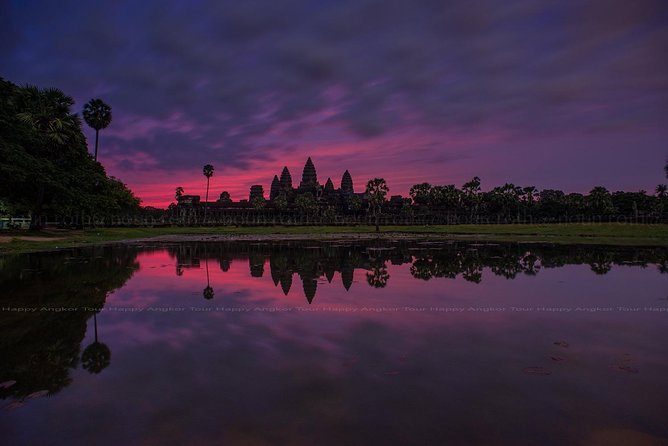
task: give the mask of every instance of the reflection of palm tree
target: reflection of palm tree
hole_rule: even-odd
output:
[[[208,258],[205,258],[205,264],[207,280],[207,285],[205,289],[203,291],[203,297],[208,300],[211,300],[214,296],[214,289],[210,286],[209,275],[208,262]]]
[[[370,272],[366,272],[366,278],[369,285],[375,288],[383,288],[386,286],[390,276],[385,267],[381,267],[379,268],[375,268]]]
[[[589,263],[591,269],[595,274],[600,275],[604,275],[608,273],[612,268],[612,254],[605,252],[597,252],[592,255],[591,261]]]
[[[594,262],[590,264],[590,267],[593,272],[598,275],[604,275],[608,273],[612,268],[612,266],[611,262],[603,261],[601,262]]]
[[[659,273],[664,274],[668,274],[668,261],[666,260],[662,260],[657,263],[657,266]]]
[[[110,365],[110,359],[111,353],[109,347],[103,343],[98,342],[98,334],[96,317],[96,313],[94,313],[94,321],[95,341],[85,349],[82,355],[82,365],[84,369],[93,374],[97,374]]]
[[[468,266],[466,270],[462,274],[462,278],[467,281],[477,284],[481,282],[482,278],[482,268],[472,265],[473,266]]]
[[[538,261],[539,261],[538,257],[530,253],[529,253],[520,260],[520,261],[524,270],[524,274],[534,276],[537,274],[541,267]]]
[[[413,263],[410,267],[410,273],[414,278],[424,280],[430,280],[433,276],[432,266],[432,261],[427,258],[422,257],[420,258],[416,258]]]

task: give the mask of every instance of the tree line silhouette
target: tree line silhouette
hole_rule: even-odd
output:
[[[310,192],[300,193],[289,203],[283,194],[271,200],[265,200],[260,186],[251,187],[252,200],[233,203],[228,192],[223,192],[219,201],[208,203],[209,184],[215,167],[208,163],[203,170],[206,181],[206,198],[203,204],[196,201],[183,203],[184,189],[177,186],[175,197],[179,204],[172,203],[167,210],[168,221],[179,224],[227,224],[240,225],[305,224],[373,224],[379,230],[380,224],[444,224],[618,222],[653,223],[666,222],[668,218],[668,185],[658,184],[652,195],[643,190],[637,192],[611,191],[602,186],[594,187],[588,194],[568,193],[554,189],[539,190],[536,186],[521,187],[510,182],[483,192],[480,177],[475,177],[458,188],[454,185],[433,185],[426,182],[413,185],[407,198],[397,195],[388,197],[390,190],[384,177],[368,180],[364,194],[344,194],[333,200],[325,193],[317,197]]]
[[[112,121],[111,107],[96,97],[84,105],[82,112],[84,120],[95,132],[94,156],[89,155],[79,116],[72,111],[74,100],[56,88],[20,87],[0,77],[0,217],[31,214],[33,228],[38,229],[45,220],[60,221],[67,225],[83,225],[94,216],[93,224],[111,225],[116,216],[137,216],[136,220],[129,219],[116,224],[184,224],[208,222],[216,224],[374,224],[378,230],[380,224],[417,224],[610,221],[665,222],[668,217],[668,186],[659,183],[653,192],[611,192],[603,186],[594,187],[588,194],[568,193],[553,189],[540,190],[534,186],[522,187],[509,183],[482,192],[480,178],[476,177],[459,188],[454,185],[415,184],[407,197],[389,195],[390,189],[384,177],[368,180],[363,194],[348,194],[343,201],[333,202],[308,192],[299,195],[290,203],[281,195],[269,200],[258,194],[243,207],[226,207],[231,201],[229,194],[223,193],[215,206],[208,201],[210,181],[214,173],[214,165],[206,164],[202,171],[207,181],[204,205],[181,210],[174,204],[166,210],[140,207],[140,201],[122,181],[107,175],[103,166],[98,162],[99,135]],[[176,199],[184,195],[183,187],[176,187]],[[74,216],[81,216],[75,221],[70,220]],[[664,168],[668,177],[668,163]]]
[[[447,214],[455,220],[474,222],[481,220],[509,222],[518,221],[552,222],[573,221],[596,217],[603,221],[663,220],[668,210],[668,187],[664,184],[658,185],[652,196],[643,190],[636,192],[617,191],[612,193],[602,186],[594,187],[588,194],[568,193],[554,189],[540,190],[534,186],[521,187],[510,183],[495,187],[487,192],[481,191],[481,178],[475,177],[460,188],[453,185],[433,186],[428,183],[415,184],[410,190],[411,205],[401,210],[408,213]]]
[[[104,167],[97,161],[99,138],[99,132],[111,123],[111,108],[99,99],[93,99],[83,107],[83,118],[96,132],[94,157],[89,154],[79,116],[72,111],[73,99],[57,89],[49,88],[43,89],[33,86],[20,87],[0,78],[0,179],[0,216],[31,215],[33,228],[39,228],[44,220],[77,214],[108,216],[138,212],[140,200],[119,180],[106,174]]]

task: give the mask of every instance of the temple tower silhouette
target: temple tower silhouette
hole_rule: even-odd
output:
[[[333,193],[334,191],[334,186],[332,181],[331,178],[328,178],[324,188],[325,193]]]
[[[291,175],[287,167],[288,166],[285,166],[281,174],[280,180],[280,184],[281,188],[285,191],[291,191],[292,189],[292,180]]]
[[[280,181],[277,175],[275,175],[272,181],[270,189],[270,200],[274,200],[280,193],[281,188]]]
[[[348,170],[346,170],[343,175],[342,177],[341,184],[341,191],[348,194],[353,194],[354,190],[352,178]]]
[[[300,184],[300,189],[312,189],[316,188],[317,184],[317,175],[315,167],[310,157],[306,161],[303,171],[302,176],[302,180]]]
[[[261,185],[252,185],[250,189],[249,198],[249,202],[251,202],[256,198],[263,198],[264,200],[264,193],[263,186]]]

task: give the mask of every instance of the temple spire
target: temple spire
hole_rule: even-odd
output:
[[[334,186],[332,181],[331,178],[328,178],[324,188],[324,191],[328,193],[334,192]]]
[[[341,184],[341,188],[342,192],[353,194],[354,190],[352,178],[348,170],[346,170],[343,175],[342,177]]]
[[[291,175],[287,167],[288,166],[285,166],[281,174],[280,181],[280,185],[282,190],[288,191],[292,189],[292,180]]]
[[[273,200],[272,201],[279,195],[280,191],[281,188],[279,179],[277,175],[275,175],[271,184],[270,191],[270,200]]]
[[[317,184],[317,175],[315,167],[310,157],[306,161],[303,171],[301,185],[300,183],[300,188],[306,188],[315,187]]]

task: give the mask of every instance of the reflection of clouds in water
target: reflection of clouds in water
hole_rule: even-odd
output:
[[[397,443],[397,438],[425,444],[447,437],[456,443],[487,444],[501,431],[506,444],[527,443],[526,426],[559,440],[580,438],[601,418],[616,419],[620,412],[602,407],[633,407],[647,424],[660,425],[660,414],[650,408],[660,406],[659,396],[649,396],[666,365],[665,359],[648,370],[645,356],[634,352],[644,348],[652,333],[647,331],[631,341],[625,336],[599,329],[592,338],[591,320],[542,320],[538,328],[534,317],[517,318],[502,332],[486,329],[490,321],[484,317],[456,325],[396,326],[383,320],[340,319],[325,329],[313,329],[312,317],[325,319],[327,315],[309,315],[307,319],[284,313],[275,315],[271,325],[255,315],[229,318],[226,323],[219,318],[182,318],[179,322],[188,324],[188,341],[176,347],[169,343],[141,343],[116,351],[116,359],[124,364],[109,375],[108,387],[98,388],[87,403],[97,408],[97,415],[114,422],[116,426],[132,426],[136,420],[142,420],[142,432],[151,433],[152,441],[166,440],[161,433],[178,443],[192,435],[204,444],[212,438],[229,439],[250,438],[263,442],[316,441],[320,444],[367,442]],[[620,350],[633,349],[635,362],[643,365],[644,380],[620,382],[619,375],[608,370],[608,348]],[[562,365],[549,363],[554,340],[565,333],[571,343]],[[528,376],[522,372],[523,368],[547,366],[552,370],[549,383],[539,376]],[[166,319],[162,329],[168,338],[181,331]],[[115,398],[110,389],[121,387],[126,398]],[[578,423],[564,424],[564,417],[579,419]],[[563,403],[568,405],[568,414],[564,416]],[[627,392],[614,392],[621,385]]]
[[[33,443],[54,430],[82,442],[94,438],[96,444],[232,443],[287,444],[437,444],[446,439],[455,444],[527,444],[539,438],[566,445],[591,434],[593,426],[627,424],[630,430],[652,429],[647,435],[667,436],[663,424],[663,388],[668,365],[661,340],[668,335],[664,314],[608,312],[559,313],[535,310],[539,307],[642,305],[643,299],[656,306],[656,296],[664,296],[663,278],[652,268],[614,268],[604,276],[592,274],[585,250],[571,249],[571,257],[545,250],[538,275],[517,274],[511,281],[486,269],[481,284],[447,278],[448,268],[432,269],[444,275],[420,281],[410,273],[411,262],[386,262],[391,278],[383,289],[366,285],[364,258],[359,258],[356,282],[347,293],[339,280],[319,283],[313,305],[307,304],[297,276],[290,295],[285,296],[265,266],[263,277],[251,277],[248,261],[235,262],[229,272],[216,271],[211,280],[216,296],[209,302],[200,296],[207,279],[203,270],[179,277],[164,268],[144,268],[107,299],[107,309],[122,302],[155,307],[186,307],[186,311],[130,313],[103,311],[97,315],[100,339],[112,349],[112,364],[93,379],[81,370],[74,370],[72,384],[45,405],[31,405],[9,415],[20,425],[39,417],[47,421],[22,434]],[[360,311],[365,307],[514,307],[535,308],[526,312]],[[193,312],[190,306],[200,309],[222,307],[259,308],[248,312]],[[168,252],[158,250],[143,260],[160,264]],[[634,374],[612,369],[611,365],[624,365],[629,353]],[[525,374],[527,368],[550,369],[550,376]],[[330,306],[361,310],[356,312],[316,311]],[[293,307],[314,311],[258,311]],[[618,253],[609,258],[616,264],[626,256]],[[18,436],[17,430],[3,430],[10,439]],[[568,349],[553,344],[559,341],[568,342]],[[644,257],[637,251],[633,255],[640,264]],[[309,268],[317,264],[310,258],[304,259]],[[643,284],[644,295],[637,294],[638,284]],[[509,264],[497,258],[494,266]],[[578,265],[560,266],[571,261]]]
[[[167,320],[178,326],[187,325],[190,331],[208,330],[208,320],[216,319],[220,327],[240,335],[255,336],[248,327],[270,327],[271,336],[262,341],[267,353],[275,350],[274,342],[290,341],[311,344],[318,348],[328,348],[337,338],[324,334],[337,332],[342,324],[360,321],[377,322],[397,330],[427,331],[438,325],[449,327],[455,333],[461,333],[464,321],[478,322],[482,316],[477,311],[446,312],[427,309],[500,307],[506,310],[484,314],[488,324],[477,328],[482,333],[504,336],[517,314],[508,315],[512,306],[538,305],[564,307],[583,305],[623,305],[628,302],[628,283],[642,281],[642,271],[636,268],[614,269],[599,286],[606,290],[599,294],[583,294],[581,290],[590,287],[591,273],[586,266],[554,267],[562,261],[548,253],[541,254],[550,268],[540,270],[541,277],[557,285],[547,286],[533,281],[533,275],[520,275],[514,280],[507,280],[506,268],[497,275],[490,273],[499,265],[526,265],[526,251],[521,250],[517,258],[494,256],[489,260],[495,266],[480,269],[486,273],[487,287],[463,280],[435,278],[428,281],[417,281],[412,266],[419,262],[420,257],[406,256],[396,251],[388,251],[394,261],[385,263],[391,278],[386,289],[370,288],[364,279],[346,292],[336,277],[340,272],[331,273],[332,282],[324,280],[328,272],[338,268],[331,251],[313,249],[292,258],[276,257],[269,251],[269,263],[274,265],[270,275],[267,267],[262,277],[250,277],[249,261],[237,252],[234,266],[226,272],[213,269],[210,280],[216,296],[209,302],[202,299],[200,287],[206,282],[204,269],[180,277],[159,268],[143,267],[167,264],[167,251],[157,251],[141,255],[142,268],[124,288],[109,296],[106,304],[140,308],[167,306],[185,307],[186,311],[180,314],[145,313],[128,315],[109,311],[104,313],[105,330],[117,334],[120,339],[141,343],[164,343],[181,348],[193,339],[190,333],[172,335]],[[321,273],[314,304],[308,305],[298,275],[295,279],[297,284],[287,296],[283,294],[280,281],[281,271],[300,258],[306,261],[306,268],[295,262],[292,267],[301,272],[314,268]],[[433,251],[430,263],[439,262],[440,266],[428,271],[449,271],[443,250]],[[346,259],[344,265],[361,264],[355,274],[363,274],[372,267],[359,257],[352,263]],[[188,252],[199,259],[204,254],[191,246]],[[481,258],[483,247],[476,244],[475,259]],[[457,254],[455,268],[461,268],[463,258]],[[357,310],[353,314],[336,310],[344,307]],[[216,247],[210,247],[206,254],[216,257]],[[212,309],[214,312],[192,311],[191,306],[199,310]],[[417,248],[410,252],[418,254],[426,248]],[[588,258],[575,257],[580,264]],[[289,309],[288,313],[275,314],[279,311]],[[619,261],[619,257],[607,255],[611,259]]]
[[[137,316],[137,317],[130,320],[110,321],[105,321],[103,326],[105,339],[110,339],[119,340],[120,346],[113,342],[113,347],[125,347],[130,346],[135,349],[138,345],[147,345],[164,344],[175,350],[182,350],[188,346],[196,337],[193,328],[180,327],[175,326],[168,329],[162,324],[155,321]]]
[[[144,308],[153,305],[160,301],[160,296],[156,294],[152,294],[136,292],[132,292],[125,289],[109,294],[107,297],[105,305],[108,306],[118,306],[140,308]]]

